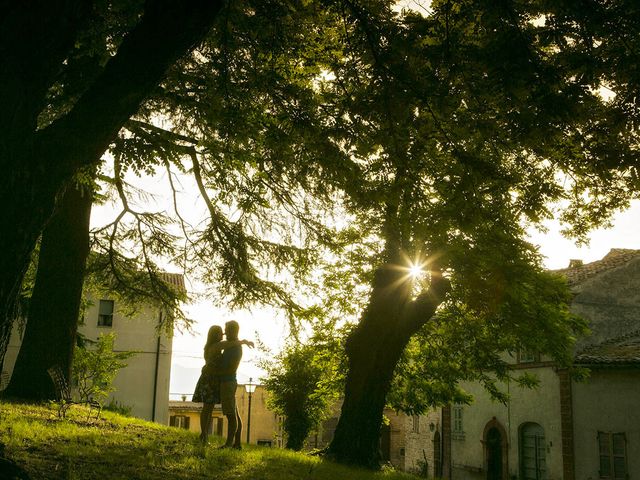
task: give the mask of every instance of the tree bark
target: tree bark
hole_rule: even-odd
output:
[[[47,92],[54,72],[51,56],[32,54],[23,58],[33,64],[23,71],[25,79],[39,72],[47,72],[46,89],[38,82],[14,82],[11,69],[4,64],[0,68],[0,98],[10,99],[13,95],[21,101],[9,102],[11,109],[0,114],[0,143],[0,165],[4,174],[0,177],[0,224],[3,230],[0,236],[0,365],[3,361],[10,332],[16,317],[16,303],[32,250],[54,210],[57,196],[79,169],[96,164],[126,120],[136,112],[147,95],[162,79],[168,68],[205,36],[223,5],[224,1],[200,0],[151,0],[145,3],[145,12],[140,22],[123,41],[116,54],[107,64],[102,73],[79,99],[70,112],[44,129],[37,130],[38,106],[45,105]],[[12,34],[28,9],[20,7],[20,1],[4,7],[8,13],[0,22],[0,52],[12,52],[17,42]],[[46,46],[55,45],[56,58],[64,59],[71,45],[68,33],[57,21],[45,24],[47,35]],[[61,15],[78,15],[78,5],[86,2],[69,2],[61,2],[69,8],[60,9]],[[47,8],[48,2],[28,3],[34,10]],[[23,59],[13,53],[8,57],[16,63]],[[79,22],[83,18],[72,18]]]
[[[71,377],[71,367],[75,343],[85,266],[89,250],[89,229],[92,195],[86,188],[72,186],[67,189],[58,209],[42,235],[35,286],[29,306],[29,312],[22,344],[6,394],[12,397],[35,401],[55,399],[55,392],[46,370],[55,365],[60,365],[68,381]]]
[[[348,370],[343,407],[333,440],[329,448],[329,455],[340,463],[351,464],[373,469],[379,468],[380,455],[379,441],[385,403],[395,368],[403,351],[412,335],[432,317],[448,291],[448,280],[434,274],[429,290],[413,301],[410,297],[410,283],[406,273],[401,272],[392,264],[388,264],[377,271],[369,304],[358,326],[350,336],[347,343]]]

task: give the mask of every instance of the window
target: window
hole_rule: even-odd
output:
[[[518,363],[535,363],[539,361],[539,356],[536,352],[528,350],[523,350],[518,352]]]
[[[174,426],[174,427],[186,429],[188,430],[190,425],[190,417],[183,415],[175,415],[170,417],[170,426]]]
[[[452,438],[457,440],[464,439],[463,416],[463,405],[454,405],[452,409],[453,426],[452,431]]]
[[[520,431],[520,462],[521,478],[524,480],[547,480],[546,463],[546,449],[545,436],[543,427],[536,423],[526,423],[521,426]]]
[[[412,418],[412,429],[413,433],[420,433],[420,419],[419,415],[413,415]]]
[[[399,455],[403,457],[405,456],[405,448],[403,447],[399,449]]]
[[[100,300],[99,305],[98,326],[107,327],[111,327],[113,323],[114,300]]]
[[[272,441],[270,440],[258,440],[257,443],[258,446],[271,447],[272,447]]]
[[[627,478],[626,457],[626,438],[624,433],[598,432],[598,441],[600,466],[599,479],[610,479],[615,480]]]

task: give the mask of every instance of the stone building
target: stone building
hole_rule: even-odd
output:
[[[640,251],[613,249],[601,260],[587,264],[572,260],[570,267],[558,272],[566,276],[573,292],[572,311],[589,321],[591,333],[577,341],[573,363],[590,369],[590,376],[584,383],[573,380],[566,371],[558,369],[550,359],[533,352],[520,352],[510,358],[511,368],[536,375],[541,382],[537,389],[524,389],[508,384],[502,386],[511,396],[506,405],[493,402],[478,384],[469,383],[462,386],[475,397],[471,405],[454,405],[442,411],[450,411],[451,421],[443,421],[445,462],[450,462],[450,474],[446,475],[447,465],[443,466],[443,477],[458,480],[486,479],[493,480],[553,480],[640,479]]]
[[[446,453],[442,447],[444,439],[443,417],[446,422],[448,410],[434,410],[425,415],[410,416],[386,407],[384,411],[384,423],[381,428],[380,445],[380,454],[383,462],[391,464],[396,469],[423,475],[427,474],[432,478],[435,474],[439,476],[443,474],[444,465],[448,463],[445,457]],[[340,414],[341,402],[336,402],[328,419],[323,422],[319,430],[311,434],[306,441],[306,447],[312,449],[322,449],[328,446],[333,438]]]

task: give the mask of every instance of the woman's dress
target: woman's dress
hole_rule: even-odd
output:
[[[220,404],[220,377],[216,373],[219,369],[222,359],[221,351],[211,355],[205,353],[205,365],[202,369],[200,377],[196,385],[193,396],[192,401],[213,404]]]

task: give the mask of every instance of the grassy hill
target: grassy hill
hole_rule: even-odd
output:
[[[0,441],[4,446],[4,456],[26,470],[33,479],[195,479],[282,480],[292,479],[323,480],[351,479],[356,480],[407,480],[417,478],[394,471],[371,472],[340,466],[313,456],[268,447],[248,447],[241,451],[216,449],[223,441],[213,436],[211,445],[202,448],[195,433],[122,416],[105,411],[99,420],[87,420],[87,410],[77,406],[71,407],[66,419],[58,419],[56,407],[17,404],[2,402],[0,406]]]

